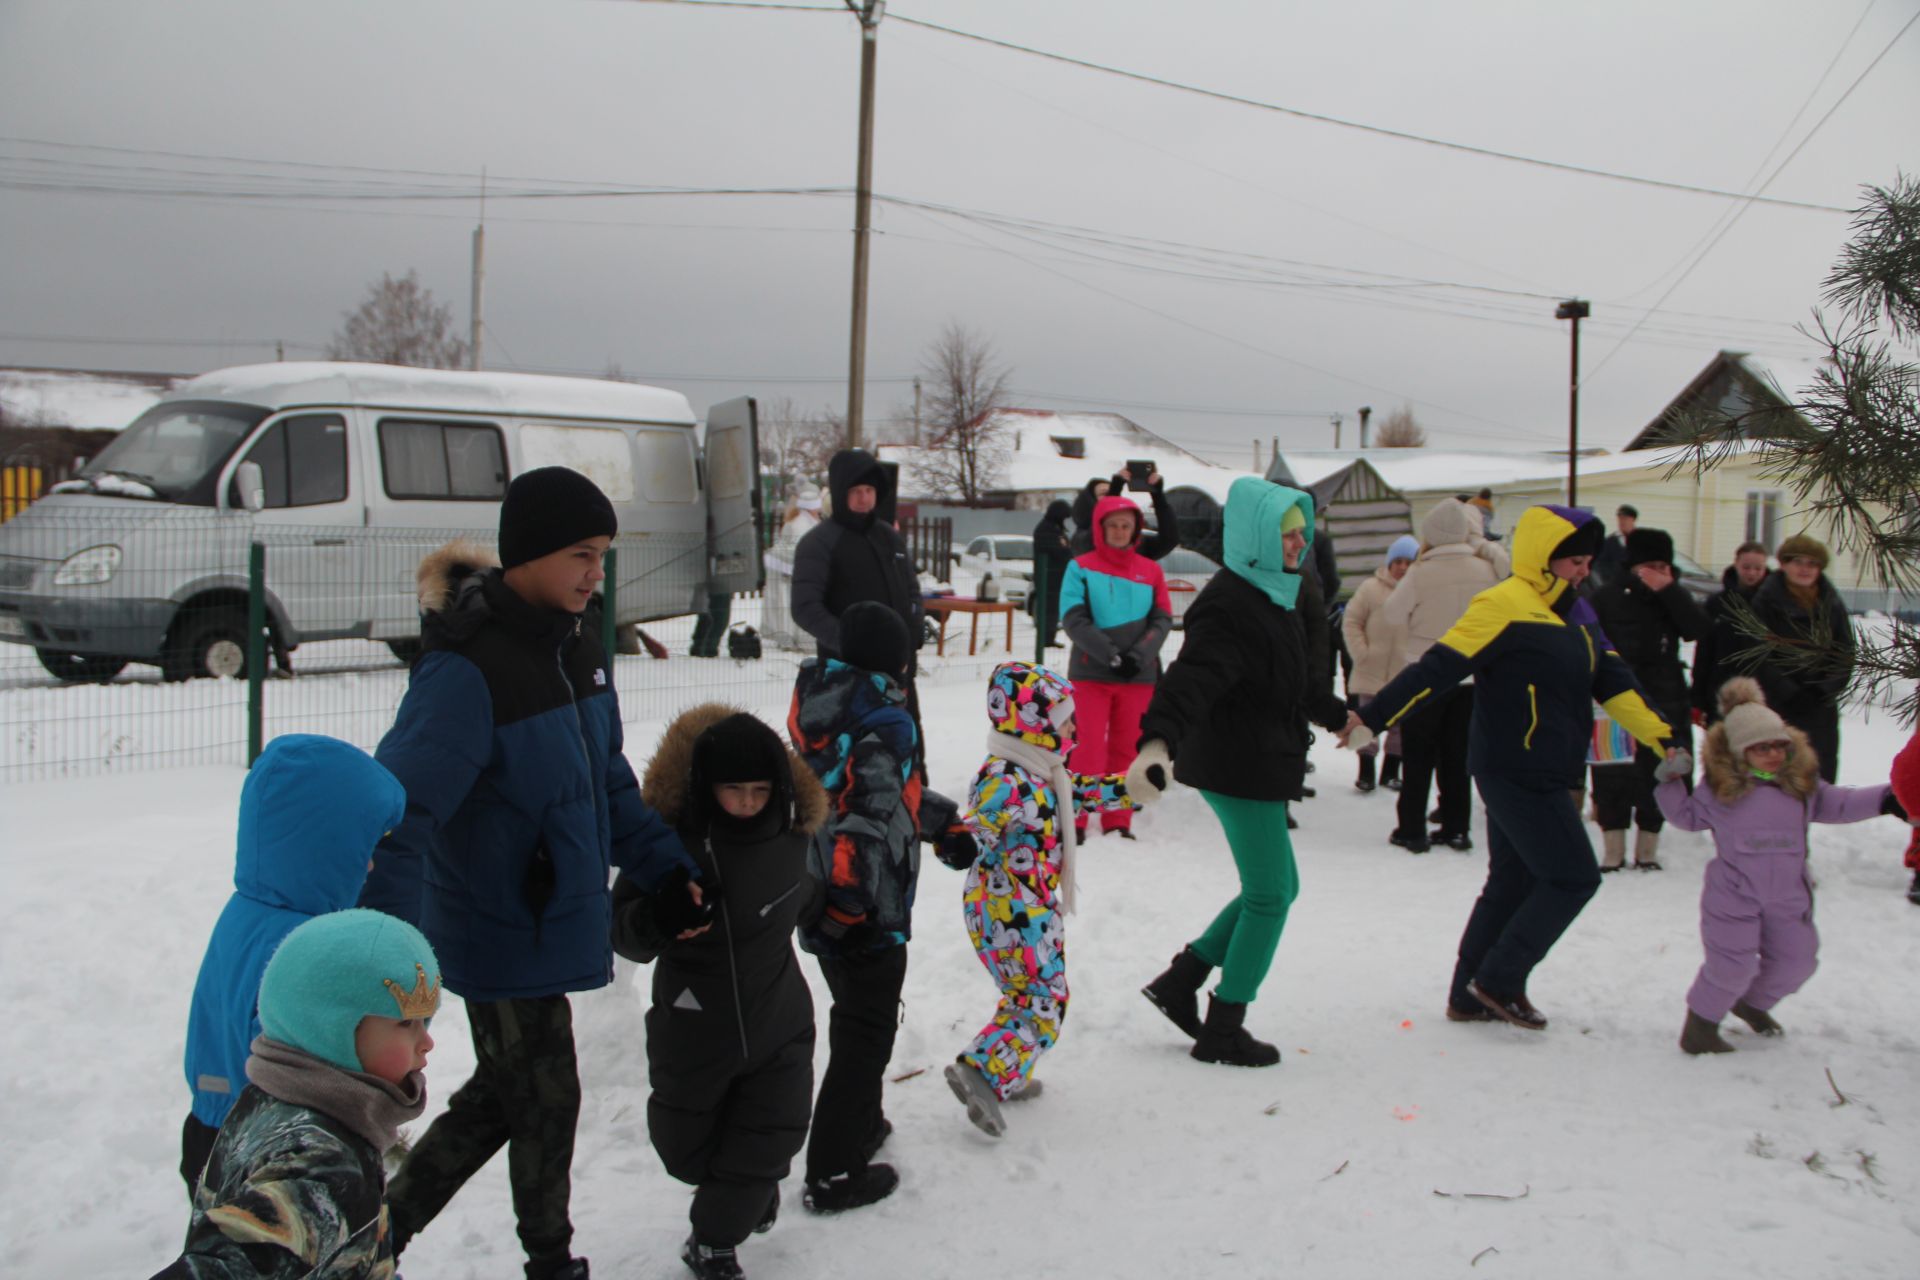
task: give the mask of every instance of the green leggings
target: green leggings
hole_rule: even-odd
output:
[[[1214,995],[1223,1002],[1251,1003],[1268,971],[1300,884],[1287,826],[1287,802],[1240,799],[1202,790],[1200,794],[1214,811],[1224,831],[1240,878],[1241,892],[1218,915],[1202,936],[1190,944],[1194,953],[1222,970]]]

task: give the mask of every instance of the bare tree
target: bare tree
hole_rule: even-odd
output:
[[[808,484],[825,485],[830,458],[843,444],[845,432],[843,419],[829,411],[802,412],[790,397],[781,397],[762,404],[758,418],[760,459],[763,470],[775,478],[774,501],[784,507],[795,491]]]
[[[451,307],[436,304],[430,291],[421,285],[413,270],[397,279],[384,272],[379,283],[369,286],[367,297],[355,311],[346,314],[341,328],[333,335],[328,348],[328,358],[430,368],[462,368],[467,364],[468,343],[456,336]]]
[[[1372,445],[1382,448],[1410,448],[1423,447],[1428,443],[1425,429],[1417,423],[1410,407],[1404,405],[1386,416],[1373,436]]]
[[[1005,461],[1000,449],[1003,434],[993,412],[1003,404],[1009,370],[1000,363],[987,339],[951,320],[928,349],[921,369],[926,388],[924,420],[928,443],[920,463],[925,479],[939,488],[958,494],[964,503],[973,504],[999,480]]]

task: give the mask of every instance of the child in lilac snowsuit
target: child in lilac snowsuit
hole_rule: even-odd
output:
[[[1742,676],[1726,683],[1718,696],[1723,718],[1707,731],[1702,746],[1703,786],[1690,792],[1685,781],[1691,765],[1682,752],[1672,753],[1659,769],[1656,799],[1666,819],[1685,831],[1711,830],[1717,853],[1706,869],[1701,905],[1701,930],[1707,958],[1687,995],[1688,1014],[1679,1046],[1689,1054],[1732,1052],[1733,1047],[1719,1035],[1718,1024],[1730,1010],[1761,1035],[1783,1034],[1768,1010],[1804,985],[1816,969],[1818,940],[1812,917],[1812,894],[1807,872],[1808,833],[1811,822],[1845,824],[1884,814],[1905,817],[1887,785],[1840,788],[1821,779],[1819,758],[1803,732],[1788,725],[1767,706],[1758,683]]]
[[[974,1124],[995,1137],[1005,1132],[999,1104],[1019,1094],[1037,1095],[1032,1073],[1040,1055],[1055,1044],[1068,1002],[1063,916],[1073,909],[1074,816],[1081,812],[1132,811],[1121,774],[1071,775],[1064,764],[1075,743],[1073,687],[1053,670],[1017,661],[999,664],[989,680],[989,755],[975,776],[964,831],[942,843],[941,860],[968,870],[963,895],[963,913],[972,944],[1002,994],[995,1014],[944,1074]]]

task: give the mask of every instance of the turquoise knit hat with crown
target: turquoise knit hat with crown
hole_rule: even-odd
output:
[[[369,1016],[403,1019],[430,1019],[437,1008],[440,989],[440,969],[428,941],[413,925],[371,909],[353,909],[317,916],[292,930],[277,948],[264,971],[258,1002],[263,1034],[351,1072],[363,1071],[355,1046],[355,1033],[362,1018]]]

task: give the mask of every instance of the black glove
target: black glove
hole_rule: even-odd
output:
[[[954,800],[932,789],[923,789],[917,816],[917,823],[921,839],[937,849],[947,830],[957,821],[960,806]]]
[[[874,946],[879,933],[872,924],[863,921],[848,927],[836,945],[836,954],[844,961],[855,966],[867,963],[878,956]]]
[[[943,865],[961,872],[969,870],[978,857],[979,845],[971,829],[960,823],[955,823],[939,834],[936,846],[936,856]]]
[[[1910,821],[1911,817],[1890,788],[1880,806],[1879,812],[1883,815],[1894,817],[1902,821]]]
[[[1130,652],[1116,653],[1110,664],[1111,669],[1116,676],[1123,680],[1130,680],[1140,672],[1141,666],[1139,659]]]
[[[711,897],[696,905],[688,889],[693,878],[685,867],[676,867],[656,887],[651,896],[651,910],[653,922],[660,935],[668,939],[676,938],[682,933],[711,924],[716,904]],[[710,887],[702,884],[703,894]]]

